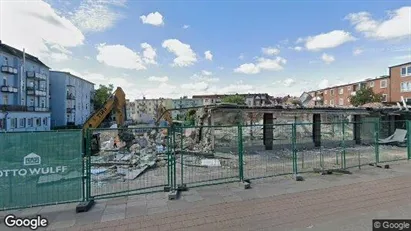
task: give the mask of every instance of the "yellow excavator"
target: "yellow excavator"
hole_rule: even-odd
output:
[[[126,120],[126,103],[125,94],[122,88],[118,87],[113,93],[106,101],[103,106],[89,117],[83,126],[84,145],[87,141],[87,134],[86,132],[88,128],[98,128],[102,123],[106,117],[110,115],[113,110],[115,113],[115,117],[118,128],[119,127],[123,126]],[[91,143],[91,153],[94,154],[100,151],[100,139],[99,134],[92,134],[91,137],[92,138]],[[117,136],[115,141],[119,141],[119,137]],[[87,147],[86,145],[83,146]]]

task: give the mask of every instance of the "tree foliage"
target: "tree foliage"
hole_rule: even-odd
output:
[[[113,92],[114,88],[113,84],[109,84],[108,86],[102,85],[100,84],[98,89],[96,91],[95,89],[94,100],[94,110],[97,110],[101,108]]]
[[[243,96],[239,95],[231,95],[223,97],[222,102],[225,103],[234,103],[240,105],[246,105],[245,100],[245,98]]]
[[[357,91],[355,95],[350,96],[350,101],[353,106],[360,106],[366,104],[366,103],[381,102],[382,98],[382,94],[377,94],[373,92],[372,88],[368,87],[364,87]]]

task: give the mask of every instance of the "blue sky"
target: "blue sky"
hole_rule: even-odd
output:
[[[411,61],[411,4],[407,1],[315,1],[171,1],[85,0],[65,1],[61,0],[33,1],[27,3],[1,0],[0,39],[6,43],[26,50],[39,57],[56,70],[65,70],[98,84],[112,83],[123,88],[129,98],[154,97],[176,97],[197,94],[264,92],[274,95],[299,94],[305,91],[387,74],[388,66]],[[205,51],[212,55],[206,58]],[[21,15],[17,21],[15,15]]]

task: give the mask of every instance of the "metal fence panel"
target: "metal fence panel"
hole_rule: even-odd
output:
[[[386,162],[399,160],[403,160],[407,159],[407,142],[406,144],[407,132],[406,121],[380,121],[379,124],[378,136],[380,140],[379,149],[379,162]],[[393,135],[394,140],[392,141],[386,140]]]
[[[254,179],[294,173],[293,172],[293,151],[292,140],[293,136],[292,132],[293,124],[277,124],[275,125],[248,125],[242,127],[243,160],[244,178],[247,179]],[[266,150],[265,142],[263,137],[264,127],[266,128],[267,132],[273,133],[272,139],[266,140],[266,142],[272,142],[272,146],[271,150]]]
[[[170,170],[168,167],[168,144],[167,135],[168,129],[164,127],[143,127],[135,128],[132,127],[128,128],[96,129],[90,130],[89,139],[95,134],[99,134],[100,140],[100,152],[90,157],[90,164],[88,172],[90,176],[89,183],[90,191],[90,197],[96,199],[106,198],[136,194],[163,191],[165,186],[169,185],[169,174]]]
[[[221,183],[231,182],[239,180],[239,138],[237,126],[190,126],[174,129],[172,140],[174,141],[173,150],[176,160],[176,181],[179,186],[185,185],[188,187],[193,187]]]
[[[0,209],[10,209],[80,201],[83,199],[83,172],[82,149],[82,134],[81,130],[66,131],[10,133],[0,133]]]

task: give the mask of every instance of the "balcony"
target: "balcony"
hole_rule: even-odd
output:
[[[355,90],[354,92],[351,92],[350,94],[351,96],[355,96],[356,94]]]
[[[10,93],[16,93],[18,92],[18,88],[11,86],[7,86],[3,85],[2,87],[1,85],[1,92]]]
[[[66,108],[66,112],[69,113],[74,113],[75,112],[75,108]]]
[[[33,89],[33,88],[31,89],[27,88],[27,95],[31,95],[38,96],[46,97],[47,93],[46,93],[45,89]]]
[[[27,106],[19,105],[4,105],[0,104],[0,111],[14,111],[18,112],[16,111],[23,112],[28,111],[28,110]]]
[[[37,112],[47,112],[51,109],[44,107],[38,107],[32,106],[28,106],[27,109],[28,111]]]
[[[26,76],[27,74],[27,78],[31,78],[38,79],[43,81],[47,81],[47,76],[44,74],[33,71],[27,71]]]
[[[75,98],[76,98],[74,94],[70,93],[67,93],[66,98],[66,99],[71,100],[75,100]]]
[[[1,72],[6,73],[12,74],[16,74],[18,73],[17,69],[11,66],[1,66]]]

